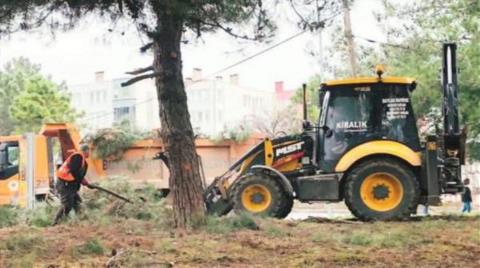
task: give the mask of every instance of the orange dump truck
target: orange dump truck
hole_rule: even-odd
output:
[[[69,124],[45,124],[38,134],[29,133],[22,135],[0,137],[0,205],[10,204],[23,207],[27,206],[32,206],[34,200],[44,198],[49,194],[54,181],[55,162],[54,160],[55,156],[60,154],[64,160],[73,150],[78,148],[80,136],[76,128]],[[96,167],[99,165],[90,160],[90,166]],[[56,144],[60,146],[53,146]]]
[[[34,199],[43,199],[51,192],[54,182],[55,167],[61,159],[66,159],[74,149],[78,149],[81,138],[77,129],[71,124],[59,123],[55,124],[45,124],[38,134],[27,134],[16,136],[0,136],[0,205],[17,205],[23,207],[27,206],[32,207]],[[121,161],[110,161],[88,158],[89,170],[87,177],[94,181],[106,177],[121,176],[129,179],[133,185],[139,185],[145,183],[153,184],[158,189],[168,188],[168,170],[161,160],[154,160],[155,155],[164,150],[160,140],[147,139],[136,142],[124,153]],[[253,137],[240,143],[232,141],[216,142],[206,139],[196,139],[197,152],[201,157],[207,182],[211,181],[217,175],[226,169],[247,150],[260,141],[263,137]]]

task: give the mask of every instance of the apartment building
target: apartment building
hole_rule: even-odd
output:
[[[240,82],[240,78],[238,74],[233,74],[226,78],[219,76],[212,79],[202,76],[202,69],[194,69],[192,75],[186,78],[186,85],[189,109],[192,125],[196,132],[202,134],[209,136],[214,136],[224,131],[238,126],[248,124],[249,119],[263,113],[267,113],[272,109],[274,100],[273,98],[274,94],[270,91],[254,89],[242,86]]]
[[[160,127],[160,121],[158,115],[158,105],[155,88],[152,80],[145,80],[127,87],[121,87],[121,83],[127,80],[127,78],[121,78],[109,80],[105,79],[104,72],[96,72],[94,82],[72,85],[67,86],[71,96],[72,105],[78,110],[83,112],[84,116],[79,119],[79,123],[87,132],[91,132],[101,128],[109,127],[127,121],[134,127],[141,130],[149,130]]]
[[[196,68],[185,80],[189,111],[193,128],[197,134],[208,136],[215,136],[226,130],[242,126],[248,128],[255,117],[260,117],[271,112],[276,105],[288,105],[291,92],[283,90],[283,82],[276,82],[274,90],[261,90],[242,86],[239,75],[234,73],[226,77],[218,76],[213,78],[203,77],[201,69]],[[126,121],[136,128],[142,130],[149,130],[160,127],[160,122],[158,114],[158,104],[155,85],[153,80],[144,80],[127,87],[121,87],[121,83],[127,80],[126,78],[106,79],[104,72],[96,72],[94,81],[85,84],[69,85],[69,90],[72,97],[72,103],[78,110],[83,112],[84,116],[79,120],[81,125],[89,132]]]

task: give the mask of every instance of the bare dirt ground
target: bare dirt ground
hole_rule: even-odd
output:
[[[336,220],[321,218],[311,218],[303,220],[280,220],[243,217],[209,218],[207,224],[195,230],[180,232],[174,232],[158,221],[129,219],[114,219],[104,222],[96,220],[73,220],[63,225],[43,228],[24,226],[17,226],[0,229],[0,267],[206,267],[480,267],[480,216],[450,216],[417,217],[405,222],[384,222],[366,223],[349,220]]]

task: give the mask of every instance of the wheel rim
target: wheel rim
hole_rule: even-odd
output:
[[[382,212],[391,210],[395,208],[399,205],[402,200],[404,193],[402,184],[399,179],[395,176],[389,173],[375,173],[366,177],[361,186],[360,191],[361,197],[363,201],[366,206],[373,210]]]
[[[265,211],[270,205],[272,200],[272,196],[269,190],[265,186],[258,184],[254,184],[246,187],[243,191],[241,196],[243,207],[247,210],[251,212],[257,213]]]

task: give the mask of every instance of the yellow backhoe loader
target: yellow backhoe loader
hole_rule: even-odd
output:
[[[231,166],[227,172],[217,178],[207,188],[204,196],[208,212],[220,215],[226,214],[231,210],[281,218],[286,217],[292,209],[294,199],[304,202],[323,201],[344,201],[352,213],[361,220],[385,220],[405,218],[415,211],[418,204],[439,205],[441,194],[462,192],[463,188],[461,177],[461,166],[465,160],[465,134],[459,128],[456,53],[456,44],[443,44],[443,131],[437,135],[429,136],[424,144],[420,142],[410,96],[416,85],[415,80],[407,77],[386,77],[382,68],[376,69],[376,76],[327,81],[319,88],[321,113],[315,125],[306,120],[306,106],[304,100],[304,113],[303,134],[265,140],[253,148]]]

